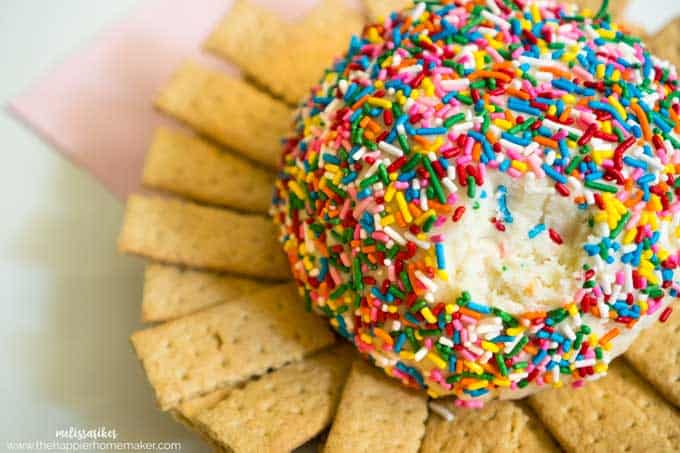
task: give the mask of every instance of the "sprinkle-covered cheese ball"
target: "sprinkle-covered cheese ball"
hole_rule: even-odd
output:
[[[594,15],[550,0],[444,0],[423,2],[364,29],[299,108],[294,135],[287,140],[272,207],[284,249],[307,305],[329,318],[333,327],[388,374],[433,396],[456,395],[458,405],[475,406],[489,398],[518,398],[545,386],[577,386],[606,374],[609,362],[627,348],[640,330],[668,316],[680,289],[677,283],[680,237],[680,92],[675,68],[649,54],[644,44],[609,21],[605,7]]]

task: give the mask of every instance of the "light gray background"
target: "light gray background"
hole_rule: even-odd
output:
[[[0,114],[0,321],[0,452],[8,440],[54,440],[54,430],[70,426],[89,428],[104,426],[117,430],[122,440],[183,441],[184,451],[206,451],[206,447],[154,406],[150,389],[128,343],[127,336],[141,326],[138,321],[143,267],[139,261],[116,254],[115,243],[122,216],[122,205],[88,175],[75,168],[3,110]],[[129,12],[140,0],[0,0],[0,100],[2,104],[28,86],[30,81],[88,41],[98,30]],[[628,15],[652,31],[680,13],[680,0],[634,0]]]

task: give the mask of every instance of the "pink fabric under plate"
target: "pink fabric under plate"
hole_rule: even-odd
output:
[[[230,8],[232,0],[146,0],[125,19],[101,32],[93,42],[39,79],[25,92],[10,102],[9,109],[73,162],[90,172],[117,196],[122,197],[138,189],[144,156],[156,125],[169,121],[152,110],[151,101],[157,91],[182,61],[191,58],[236,74],[238,69],[201,52],[201,44],[218,21]],[[297,19],[315,4],[316,0],[251,0],[291,20]]]

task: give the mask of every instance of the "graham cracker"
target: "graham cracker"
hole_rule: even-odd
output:
[[[654,451],[678,451],[680,447],[680,413],[665,401],[622,360],[617,360],[610,365],[608,376],[587,384],[584,388],[577,390],[568,387],[543,391],[530,397],[529,403],[544,424],[558,440],[564,450],[569,452]]]
[[[288,131],[292,121],[292,111],[288,106],[264,93],[242,80],[228,76],[217,71],[206,69],[195,63],[189,62],[182,65],[156,99],[155,104],[157,108],[185,123],[195,130],[234,151],[248,158],[274,169],[278,167],[281,148],[281,140]]]
[[[142,182],[148,187],[172,193],[205,203],[219,205],[247,212],[267,213],[270,205],[274,183],[274,173],[264,169],[259,165],[216,147],[204,141],[181,132],[162,127],[156,131],[151,147],[147,153]]]
[[[427,396],[422,392],[417,392],[407,388],[395,380],[390,379],[375,367],[362,360],[357,360],[354,364],[342,395],[341,401],[324,449],[325,453],[393,451],[417,453],[425,430],[424,422],[427,417]]]
[[[153,263],[148,265],[145,270],[144,286],[142,306],[142,322],[156,322],[172,320],[225,302],[237,299],[253,292],[267,288],[270,284],[237,276],[192,270],[173,266]]]
[[[196,425],[216,443],[228,451],[241,452],[280,452],[293,450],[320,433],[332,420],[339,400],[341,391],[352,361],[351,346],[344,345],[287,366],[248,383],[243,388],[235,390],[213,408],[199,414],[196,419]]]
[[[282,280],[289,278],[289,270],[286,258],[276,238],[276,228],[270,219],[260,215],[243,214],[171,199],[133,195],[128,198],[124,222],[119,241],[120,251],[140,255],[160,262],[177,264],[267,279]]]
[[[389,16],[392,12],[399,11],[414,4],[414,0],[362,0],[367,13],[369,21],[376,22],[383,20]]]
[[[676,406],[680,407],[680,314],[672,313],[665,323],[657,323],[642,332],[625,354],[625,357],[634,368],[664,396]]]
[[[522,403],[511,401],[499,401],[487,402],[482,409],[454,408],[452,400],[446,399],[439,403],[451,408],[454,420],[448,421],[432,411],[428,419],[421,453],[451,453],[463,451],[470,452],[492,452],[496,453],[507,452],[560,452],[559,448],[543,427],[533,412]]]
[[[208,394],[191,399],[179,404],[170,410],[170,413],[179,421],[192,429],[196,429],[194,421],[198,414],[213,408],[220,402],[226,398],[227,396],[233,389],[232,387],[227,387],[208,393]]]
[[[292,104],[299,102],[322,77],[325,69],[331,66],[334,58],[339,56],[348,49],[350,37],[361,32],[363,21],[361,11],[347,7],[345,0],[322,0],[300,21],[290,23],[247,0],[236,0],[230,11],[218,25],[205,43],[206,49],[239,65],[249,77],[279,97]]]
[[[680,18],[676,18],[668,23],[658,32],[648,40],[648,45],[651,51],[657,56],[672,63],[676,68],[680,67]]]
[[[232,385],[295,361],[334,342],[334,337],[324,320],[306,310],[293,284],[275,286],[234,301],[199,312],[159,326],[136,332],[130,338],[152,386],[161,409],[167,410],[186,400]]]

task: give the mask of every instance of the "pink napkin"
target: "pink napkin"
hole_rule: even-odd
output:
[[[9,109],[74,163],[89,171],[117,196],[122,197],[138,189],[144,156],[156,125],[169,121],[153,111],[150,101],[181,61],[190,58],[237,73],[236,68],[200,52],[201,44],[215,25],[231,6],[232,0],[153,0],[144,3],[122,21],[103,31],[92,43],[36,82],[26,92],[10,102]],[[254,0],[290,20],[300,17],[314,4],[316,0]]]

